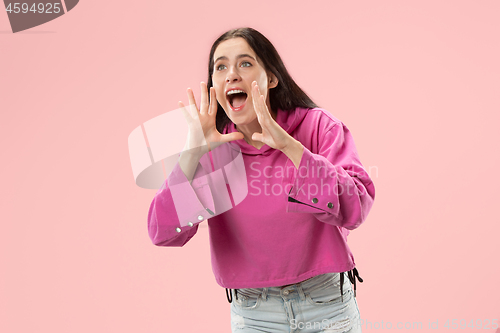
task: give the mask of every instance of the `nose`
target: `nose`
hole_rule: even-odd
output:
[[[236,67],[230,67],[230,68],[227,73],[226,82],[229,83],[233,82],[237,82],[242,79],[241,78],[239,74],[235,68]]]

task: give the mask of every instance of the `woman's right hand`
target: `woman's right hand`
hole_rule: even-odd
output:
[[[217,102],[215,90],[212,86],[210,89],[210,102],[208,95],[207,87],[206,83],[200,82],[201,92],[201,99],[200,110],[197,106],[193,91],[189,87],[187,91],[190,107],[188,111],[183,103],[179,100],[179,106],[183,112],[189,127],[189,132],[185,150],[198,154],[203,154],[208,150],[209,151],[214,149],[221,144],[235,140],[244,139],[243,134],[239,132],[235,132],[227,134],[222,134],[217,130],[216,125]]]

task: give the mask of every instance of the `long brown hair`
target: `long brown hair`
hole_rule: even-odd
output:
[[[241,37],[248,43],[262,63],[267,73],[273,73],[278,79],[278,86],[269,90],[269,97],[271,109],[276,112],[278,108],[284,111],[293,111],[296,107],[313,108],[318,107],[305,92],[297,85],[288,72],[282,60],[274,46],[266,37],[256,30],[248,27],[229,30],[221,35],[213,44],[209,55],[208,74],[207,86],[209,90],[213,85],[212,76],[214,69],[214,54],[216,49],[221,42],[229,39]],[[221,134],[224,129],[231,121],[219,103],[216,118],[216,127]]]

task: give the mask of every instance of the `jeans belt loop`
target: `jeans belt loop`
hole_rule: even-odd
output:
[[[302,284],[298,284],[297,286],[297,290],[301,300],[304,301],[306,299],[305,294],[302,287]]]
[[[263,287],[262,297],[264,300],[268,300],[267,299],[268,288],[266,286],[264,289]]]

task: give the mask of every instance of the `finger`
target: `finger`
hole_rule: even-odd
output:
[[[270,114],[266,104],[264,96],[260,93],[260,90],[258,86],[257,87],[258,103],[262,115],[267,118],[270,117]]]
[[[188,123],[189,124],[191,123],[192,119],[191,115],[189,113],[186,109],[185,106],[182,101],[179,101],[178,103],[179,107],[181,110],[183,114],[183,115]]]
[[[216,88],[212,87],[210,89],[210,105],[209,112],[208,110],[209,115],[215,115],[217,112],[218,107],[217,102],[215,89]]]
[[[252,98],[254,106],[254,110],[255,110],[258,118],[259,124],[260,122],[262,126],[262,122],[269,114],[267,107],[264,101],[264,96],[260,94],[258,87],[258,86],[255,82],[255,84],[252,90]]]
[[[252,85],[252,89],[255,89],[257,95],[260,96],[262,95],[260,91],[260,87],[258,85],[256,81],[253,81]]]
[[[200,114],[204,114],[208,112],[208,96],[207,85],[203,82],[200,83],[201,93],[201,99],[200,110]]]
[[[192,114],[196,114],[198,113],[198,109],[196,104],[196,100],[195,99],[194,94],[191,88],[188,88],[187,90],[188,98],[190,106],[190,110],[194,113]]]
[[[252,100],[255,112],[259,118],[261,116],[260,113],[259,100],[258,87],[256,81],[253,81],[252,84]]]
[[[263,119],[265,119],[266,122],[270,123],[274,123],[274,119],[273,119],[269,109],[266,103],[265,98],[263,95],[260,95],[259,98],[260,103],[260,108]]]

